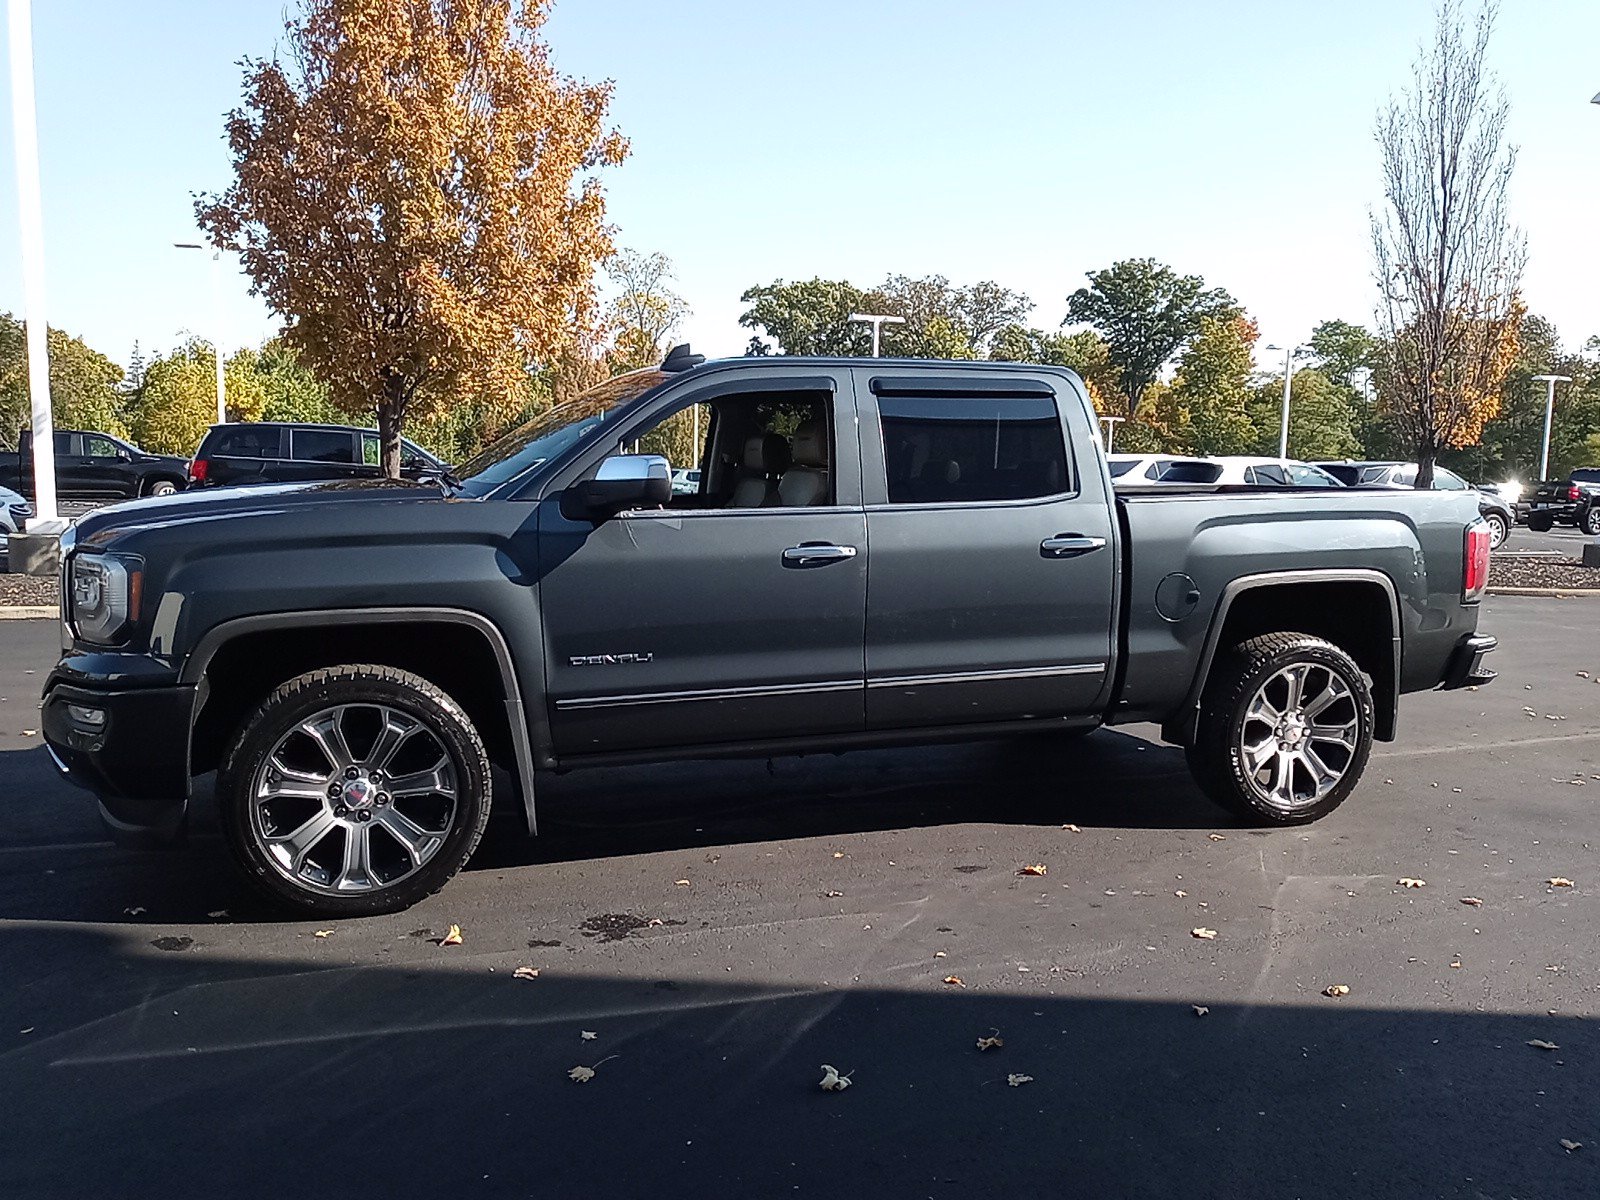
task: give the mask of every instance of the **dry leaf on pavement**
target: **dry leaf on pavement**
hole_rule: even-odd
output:
[[[1047,867],[1043,864],[1033,864],[1022,866],[1016,874],[1030,876],[1043,876],[1047,874]]]
[[[1003,1047],[1004,1043],[997,1030],[993,1030],[991,1035],[977,1039],[976,1048],[980,1051],[986,1051]]]
[[[439,946],[448,946],[461,945],[463,941],[461,929],[458,924],[451,924],[446,934],[439,941]]]
[[[598,1034],[594,1031],[582,1030],[580,1032],[581,1040],[595,1040]]]
[[[146,907],[142,906],[125,907],[123,911],[125,915],[135,916],[143,914],[148,911]]]
[[[1202,1017],[1208,1014],[1210,1010],[1207,1006],[1197,1005],[1191,1005],[1195,1016]]]
[[[1577,1151],[1583,1147],[1583,1143],[1574,1141],[1562,1137],[1559,1142],[1563,1149],[1570,1153]]]
[[[1208,835],[1209,840],[1216,842],[1227,840],[1224,834],[1212,833]]]
[[[1397,880],[1397,885],[1406,888],[1420,888],[1426,886],[1426,881],[1421,879],[1403,877]]]
[[[1203,927],[1196,927],[1191,930],[1191,936],[1198,939],[1207,940],[1214,940],[1217,936],[1217,931]]]
[[[946,985],[957,987],[965,987],[964,981],[958,976],[952,974],[943,978],[942,982]]]
[[[1179,889],[1174,892],[1174,895],[1179,898],[1185,898],[1188,894],[1185,890]]]
[[[824,893],[825,898],[839,898],[843,896],[842,891],[836,890],[829,890]]]
[[[683,879],[678,879],[674,881],[674,886],[691,886],[691,881],[685,878]]]
[[[1480,898],[1470,896],[1466,897],[1462,897],[1460,902],[1465,905],[1476,907],[1481,907],[1484,903]]]
[[[1062,828],[1068,831],[1076,833],[1082,832],[1081,831],[1080,827],[1075,824],[1069,824],[1062,825]]]
[[[836,859],[842,859],[844,856],[843,852],[834,852],[832,857]]]
[[[1337,984],[1326,986],[1323,990],[1323,995],[1333,998],[1341,997],[1349,994],[1350,990],[1349,985]]]
[[[851,1080],[849,1074],[841,1075],[836,1068],[830,1065],[825,1064],[820,1068],[825,1072],[819,1086],[826,1091],[841,1091],[851,1086]]]
[[[943,958],[947,957],[947,952],[941,951],[936,951],[933,956],[935,958]]]
[[[1007,1076],[1008,1085],[1012,1087],[1018,1087],[1034,1081],[1034,1077],[1024,1074],[1013,1073]]]
[[[535,979],[539,977],[540,973],[540,969],[529,966],[518,966],[513,973],[513,978],[520,979]]]
[[[1541,1039],[1533,1039],[1526,1042],[1527,1046],[1546,1051],[1552,1051],[1560,1049],[1558,1045]]]
[[[332,929],[328,929],[324,930],[316,930],[313,935],[315,938],[324,939],[333,935],[335,931]]]
[[[568,1072],[569,1079],[577,1083],[585,1083],[594,1078],[596,1073],[594,1069],[586,1066],[576,1066]]]
[[[1574,887],[1573,881],[1567,878],[1558,876],[1547,880],[1547,885],[1553,888],[1564,887]]]

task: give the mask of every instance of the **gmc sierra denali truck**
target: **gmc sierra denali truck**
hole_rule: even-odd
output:
[[[437,483],[362,481],[210,490],[91,513],[62,539],[63,653],[44,690],[44,732],[62,772],[97,795],[107,826],[121,839],[150,844],[182,833],[195,777],[214,769],[224,837],[248,879],[294,910],[332,916],[397,910],[440,888],[470,857],[488,820],[493,766],[532,834],[541,774],[593,764],[786,753],[1029,732],[1065,737],[1106,724],[1156,721],[1214,800],[1261,823],[1294,824],[1327,815],[1357,787],[1373,740],[1395,738],[1400,694],[1484,682],[1494,639],[1475,632],[1490,539],[1471,496],[1320,488],[1114,494],[1084,386],[1069,370],[1015,364],[773,357],[707,363],[678,347],[660,367],[617,377],[533,420]],[[693,492],[673,493],[671,455],[701,472]]]

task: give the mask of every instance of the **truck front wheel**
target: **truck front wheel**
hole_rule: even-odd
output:
[[[1229,649],[1215,665],[1203,695],[1196,737],[1186,753],[1193,776],[1208,796],[1224,807],[1257,823],[1287,825],[1314,821],[1336,808],[1356,786],[1369,758],[1375,715],[1370,689],[1359,668],[1345,652],[1323,639],[1300,633],[1276,633],[1252,638]]]
[[[469,858],[481,838],[490,807],[491,768],[480,737],[461,707],[440,689],[416,675],[381,665],[347,665],[310,672],[284,683],[242,724],[219,769],[217,789],[224,836],[249,881],[276,903],[308,915],[339,917],[398,911],[439,890]]]

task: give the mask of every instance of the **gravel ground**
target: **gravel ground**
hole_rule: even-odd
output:
[[[0,573],[0,606],[23,605],[55,605],[58,601],[57,582],[54,577],[42,577],[8,573]]]
[[[1535,558],[1495,557],[1491,559],[1490,587],[1600,589],[1600,568],[1584,567],[1577,558]]]

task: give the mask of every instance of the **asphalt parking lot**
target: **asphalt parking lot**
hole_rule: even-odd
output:
[[[1542,552],[1577,558],[1582,555],[1582,546],[1593,539],[1573,527],[1558,525],[1543,533],[1534,532],[1525,525],[1518,525],[1504,544],[1504,550],[1510,552]]]
[[[1407,698],[1399,743],[1380,747],[1356,796],[1318,826],[1272,832],[1239,828],[1190,785],[1180,754],[1139,726],[1073,742],[1012,740],[810,758],[621,769],[549,780],[540,795],[545,836],[530,843],[505,822],[447,891],[405,914],[322,926],[275,919],[238,890],[207,812],[181,850],[130,854],[103,843],[89,800],[56,781],[33,729],[56,631],[50,622],[0,622],[0,1124],[0,1196],[237,1196],[1253,1196],[1556,1197],[1600,1194],[1600,904],[1600,601],[1490,598],[1481,625],[1502,638],[1497,683],[1476,691]],[[824,1062],[851,1076],[846,1092],[819,1090]],[[455,923],[463,944],[436,944]]]

